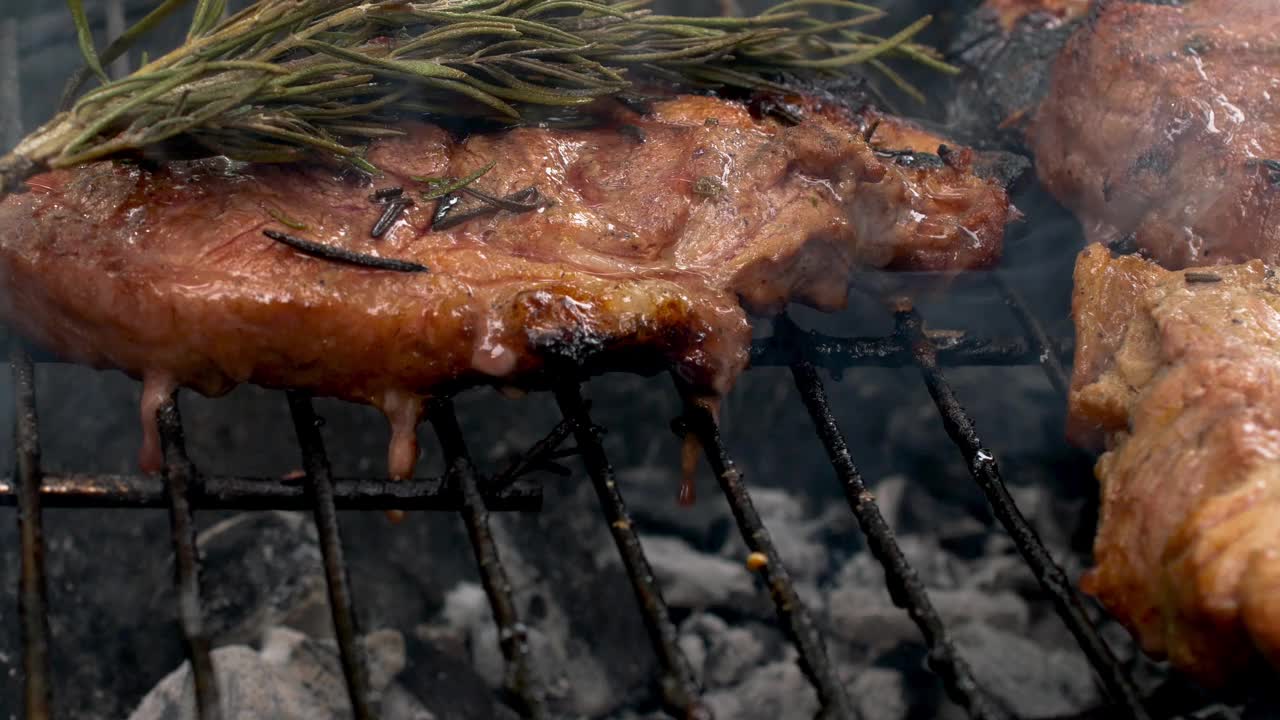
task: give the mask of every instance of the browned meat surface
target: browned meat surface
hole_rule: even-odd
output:
[[[144,379],[145,466],[158,464],[152,411],[176,385],[218,395],[243,382],[302,389],[379,406],[392,421],[391,475],[408,476],[418,455],[412,437],[425,398],[446,382],[518,384],[542,368],[549,354],[657,356],[709,395],[726,391],[746,363],[749,327],[745,310],[769,314],[792,300],[830,309],[844,304],[847,276],[856,265],[957,270],[988,265],[998,257],[1009,204],[1002,187],[972,174],[969,151],[950,153],[946,164],[922,166],[876,150],[865,140],[869,118],[809,102],[798,126],[753,116],[744,104],[687,95],[660,101],[643,117],[612,102],[612,120],[592,129],[523,128],[457,140],[435,125],[406,125],[405,136],[376,142],[368,156],[386,175],[371,186],[318,165],[232,166],[224,161],[174,162],[155,167],[110,162],[34,178],[28,192],[0,203],[0,314],[27,336],[77,362],[123,370]],[[535,211],[502,210],[433,232],[437,202],[418,199],[380,240],[369,236],[382,208],[369,201],[372,191],[394,185],[418,197],[421,177],[464,177],[492,162],[497,164],[470,187],[502,197],[533,186],[545,202]],[[264,237],[269,228],[355,252],[419,263],[430,270],[410,273],[361,268],[316,258]],[[942,140],[911,129],[880,117],[884,141],[925,143],[931,153]],[[487,206],[466,197],[454,213]]]
[[[1023,19],[1033,15],[1048,18],[1052,21],[1061,22],[1073,20],[1083,16],[1089,8],[1090,0],[986,0],[983,7],[997,15],[1001,26],[1006,32],[1011,30]]]
[[[1174,272],[1133,256],[1112,257],[1106,249],[1094,244],[1081,254],[1076,268],[1073,310],[1078,336],[1071,400],[1072,438],[1082,444],[1105,443],[1108,448],[1095,470],[1102,487],[1101,521],[1095,545],[1095,566],[1081,583],[1135,634],[1149,653],[1165,657],[1206,684],[1218,684],[1261,657],[1280,667],[1280,284],[1262,262]]]
[[[1177,6],[1118,1],[1101,4],[1095,17],[1081,25],[1055,63],[1051,92],[1040,108],[1032,130],[1032,143],[1041,180],[1063,203],[1080,215],[1094,240],[1107,242],[1131,236],[1138,246],[1167,267],[1226,264],[1257,258],[1273,264],[1280,260],[1280,214],[1280,114],[1280,16],[1274,0],[1199,0]]]

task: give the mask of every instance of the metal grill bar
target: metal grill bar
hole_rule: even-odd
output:
[[[51,700],[49,635],[40,492],[41,476],[38,421],[35,403],[34,369],[30,358],[24,350],[15,346],[10,355],[15,394],[15,436],[18,515],[21,550],[19,613],[22,631],[25,717],[29,720],[48,720],[51,716]]]
[[[669,712],[684,720],[711,720],[711,710],[701,702],[699,689],[688,661],[678,645],[678,635],[630,517],[599,436],[600,429],[591,421],[587,404],[576,381],[558,385],[555,394],[563,416],[570,422],[579,450],[595,488],[615,542],[639,604],[647,630],[664,672],[661,685],[663,701]]]
[[[200,485],[197,472],[187,455],[176,393],[158,408],[157,417],[165,456],[164,478],[168,489],[171,535],[174,552],[176,589],[178,594],[179,620],[194,680],[198,717],[202,720],[220,720],[221,714],[218,688],[211,656],[211,642],[204,629],[199,590],[198,563],[194,522],[189,496],[190,488]]]
[[[1028,308],[1021,294],[1006,281],[1001,273],[992,273],[992,282],[1004,298],[1006,304],[1034,342],[1040,364],[1044,370],[1049,381],[1064,398],[1068,393],[1069,379],[1058,353],[1042,324]]]
[[[936,351],[923,330],[920,315],[913,308],[904,307],[895,312],[897,332],[904,342],[909,343],[928,389],[941,415],[947,433],[961,451],[969,467],[970,474],[983,492],[993,510],[1045,591],[1050,595],[1060,615],[1100,676],[1109,695],[1122,704],[1134,718],[1145,720],[1149,717],[1142,704],[1138,690],[1087,616],[1080,597],[1061,568],[1017,507],[1001,478],[994,454],[982,445],[973,421],[964,411],[938,365]]]
[[[729,457],[720,437],[717,421],[708,407],[692,399],[684,388],[680,388],[685,400],[685,421],[687,429],[695,434],[727,500],[746,545],[752,552],[764,554],[767,563],[761,569],[773,600],[782,627],[798,649],[800,666],[814,686],[827,717],[850,718],[857,717],[842,683],[829,660],[824,643],[809,612],[799,596],[767,530],[761,520],[739,472]]]
[[[789,366],[797,354],[820,369],[838,371],[855,366],[895,368],[913,364],[912,349],[895,336],[841,338],[796,328],[788,316],[782,315],[775,322],[774,335],[754,341],[751,350],[752,367]],[[1041,359],[1042,351],[1039,346],[1024,339],[994,339],[969,336],[960,332],[939,331],[927,333],[937,349],[939,365],[948,366],[1020,366],[1038,364]]]
[[[567,420],[562,420],[547,436],[537,442],[500,473],[494,476],[489,486],[495,490],[509,488],[523,475],[545,465],[555,457],[559,457],[559,448],[572,433],[573,425]],[[574,448],[573,455],[578,452]]]
[[[40,488],[41,502],[48,507],[95,508],[165,508],[168,503],[168,492],[162,479],[153,476],[70,473],[44,476]],[[350,478],[332,480],[336,507],[341,510],[380,510],[393,509],[442,512],[455,512],[462,508],[459,499],[447,490],[445,479],[419,479],[393,482]],[[310,510],[313,506],[304,484],[272,478],[230,477],[208,477],[189,491],[191,506],[203,509],[232,510]],[[542,489],[532,484],[510,484],[481,492],[488,510],[531,512],[541,509]],[[18,484],[10,478],[0,478],[0,507],[18,505]]]
[[[358,645],[359,631],[337,518],[330,465],[310,396],[297,392],[288,392],[287,397],[307,476],[309,494],[314,505],[314,515],[319,537],[329,600],[342,667],[355,720],[370,720],[374,717],[369,700],[369,677],[362,648]]]
[[[512,588],[490,528],[488,512],[484,506],[472,463],[451,400],[439,400],[428,406],[429,418],[436,432],[449,465],[448,480],[460,500],[462,516],[494,618],[499,628],[500,647],[506,662],[505,687],[523,716],[539,720],[549,717],[544,696],[530,664],[527,628],[519,619]]]
[[[905,557],[854,463],[845,439],[829,406],[826,392],[815,368],[808,362],[800,361],[792,365],[793,376],[802,399],[826,448],[829,459],[841,482],[849,505],[867,539],[870,550],[885,570],[886,583],[895,605],[906,610],[921,632],[929,651],[928,658],[929,666],[941,679],[949,697],[975,720],[1001,720],[1011,717],[978,687],[967,664],[958,653],[922,582]]]

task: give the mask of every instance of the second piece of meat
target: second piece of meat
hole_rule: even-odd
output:
[[[1078,338],[1070,402],[1071,436],[1078,445],[1108,447],[1095,468],[1102,487],[1101,521],[1094,547],[1096,565],[1081,584],[1134,633],[1149,654],[1168,657],[1177,667],[1214,686],[1262,656],[1280,667],[1280,283],[1262,262],[1174,272],[1134,256],[1113,257],[1103,246],[1092,245],[1081,254],[1076,267],[1073,311]]]
[[[1280,224],[1274,220],[1280,207],[1280,18],[1274,0],[1205,0],[1177,5],[1119,0],[1097,4],[1059,56],[1053,69],[1051,89],[1030,130],[1040,179],[1057,198],[1080,216],[1094,241],[1111,242],[1127,238],[1166,267],[1225,264],[1258,258],[1272,264],[1280,262]]]

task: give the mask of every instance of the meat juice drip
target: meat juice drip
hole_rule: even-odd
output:
[[[477,326],[485,328],[475,340],[472,348],[471,364],[474,369],[489,376],[501,378],[510,374],[516,368],[517,360],[514,352],[501,343],[501,338],[504,328],[502,319],[486,311],[478,311],[476,317]]]
[[[683,507],[690,507],[696,504],[696,474],[699,457],[703,454],[704,447],[701,441],[693,431],[687,431],[683,434],[681,457],[681,482],[678,494],[678,504]],[[721,397],[717,395],[693,398],[692,403],[705,409],[711,416],[718,428],[720,416]]]
[[[172,397],[178,385],[167,373],[145,373],[140,401],[140,415],[142,435],[142,442],[139,452],[139,465],[142,472],[149,474],[160,472],[164,466],[164,457],[158,424],[157,413],[161,406]]]
[[[681,460],[682,477],[678,495],[678,504],[684,507],[692,507],[696,502],[696,473],[698,460],[703,448],[702,443],[693,432],[688,432],[684,435],[682,447]]]
[[[406,480],[412,478],[419,456],[416,430],[423,414],[424,398],[406,392],[393,390],[385,392],[379,405],[387,418],[391,431],[388,452],[388,474],[392,480]]]

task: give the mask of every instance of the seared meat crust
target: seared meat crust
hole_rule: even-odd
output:
[[[1031,141],[1042,182],[1061,202],[1079,214],[1094,241],[1109,242],[1131,236],[1138,246],[1166,267],[1224,264],[1259,258],[1271,264],[1280,263],[1280,162],[1280,36],[1280,15],[1273,0],[1201,0],[1175,5],[1117,1],[1098,3],[1092,15],[1070,40],[1053,68],[1051,89],[1031,128]]]
[[[587,129],[522,128],[458,140],[436,125],[404,125],[404,136],[375,142],[367,157],[387,175],[372,187],[320,165],[234,166],[222,159],[143,165],[107,163],[34,177],[29,192],[0,203],[0,315],[29,337],[78,363],[119,368],[146,380],[142,417],[149,429],[155,405],[179,384],[214,396],[242,382],[301,389],[379,406],[393,422],[392,476],[408,475],[417,456],[411,439],[425,398],[446,383],[491,382],[519,385],[555,354],[657,356],[706,393],[724,393],[746,364],[750,330],[745,311],[774,312],[791,300],[831,309],[844,304],[847,276],[856,265],[955,270],[985,266],[996,259],[1010,206],[1001,186],[973,175],[969,151],[949,152],[947,162],[924,165],[876,150],[866,139],[870,117],[809,101],[801,107],[806,119],[793,127],[751,114],[745,104],[698,96],[660,100],[644,117],[610,101],[604,125]],[[369,237],[381,209],[368,198],[377,187],[403,186],[408,197],[424,186],[413,177],[462,177],[497,161],[472,187],[500,198],[533,186],[547,202],[535,212],[498,211],[437,232],[430,228],[438,203],[419,200],[380,240]],[[329,246],[424,264],[429,272],[403,273],[354,267],[308,256],[263,236],[266,229],[289,232]],[[882,118],[872,142],[934,152],[942,141],[889,118]],[[154,467],[160,455],[151,429],[143,463]]]
[[[1222,683],[1261,656],[1280,667],[1280,284],[1262,262],[1171,272],[1134,256],[1113,257],[1102,246],[1092,245],[1078,257],[1073,308],[1078,338],[1070,401],[1072,439],[1081,445],[1109,447],[1095,466],[1102,489],[1101,521],[1094,547],[1096,566],[1081,583],[1133,632],[1148,653],[1167,657],[1178,667],[1210,685]]]

